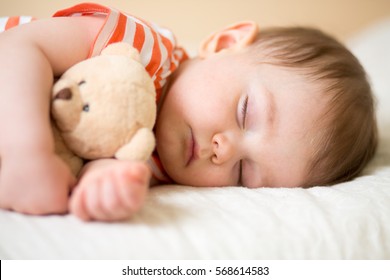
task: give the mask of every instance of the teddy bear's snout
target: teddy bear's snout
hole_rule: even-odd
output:
[[[65,87],[61,88],[56,92],[54,89],[53,93],[51,113],[54,120],[55,120],[56,124],[60,131],[65,132],[69,132],[74,130],[77,126],[80,120],[80,116],[82,108],[82,101],[80,96],[78,92],[73,88],[71,86],[65,85]]]
[[[72,90],[71,92],[70,88],[64,88],[62,89],[57,93],[56,94],[54,97],[54,99],[70,100],[72,97]]]

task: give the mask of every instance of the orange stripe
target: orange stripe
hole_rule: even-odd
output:
[[[171,41],[165,37],[166,36],[161,35],[162,42],[165,47],[167,51],[167,56],[166,60],[171,61],[172,52],[173,50],[173,46]],[[160,87],[160,81],[162,80],[161,75],[163,71],[163,67],[162,66],[156,74],[155,85],[156,88]],[[165,71],[169,71],[169,73],[172,73],[175,68],[176,68],[175,65],[174,66],[172,62],[170,62],[170,69]]]
[[[93,13],[95,12],[106,13],[108,14],[111,10],[108,8],[104,6],[98,4],[88,3],[83,3],[71,7],[69,8],[58,11],[52,16],[54,17],[67,16],[71,15],[75,13],[86,13],[90,12]]]
[[[172,58],[171,56],[170,68],[169,69],[170,73],[172,73],[177,67],[177,66],[174,61],[175,60],[177,60],[175,53]]]
[[[127,17],[121,13],[120,12],[117,24],[113,34],[110,39],[108,43],[109,44],[116,42],[121,42],[124,36],[126,28],[127,22]]]
[[[172,52],[173,48],[172,42],[167,38],[165,36],[161,35],[162,42],[166,49],[167,49],[168,57],[169,57]]]
[[[170,71],[171,74],[178,66],[180,62],[179,56],[177,52],[174,52],[171,57],[171,62],[169,71]]]
[[[162,88],[158,88],[157,90],[156,88],[156,103],[157,101],[157,104],[160,99],[162,95]]]
[[[149,63],[146,67],[147,72],[148,71],[151,76],[153,76],[159,67],[161,62],[161,52],[160,47],[158,41],[156,32],[153,30],[151,30],[153,37],[154,42],[153,47],[151,59]]]
[[[9,29],[18,25],[19,25],[20,17],[9,17],[5,26],[5,30]]]
[[[134,38],[133,47],[137,49],[140,53],[141,52],[143,45],[145,41],[145,33],[144,28],[141,24],[137,23],[136,24],[136,28]]]
[[[160,83],[161,79],[158,80],[156,77],[154,80],[154,85],[155,89],[160,89],[161,87]]]
[[[155,75],[155,81],[154,81],[156,89],[157,88],[161,87],[160,86],[159,84],[161,80],[162,80],[161,75],[163,71],[163,67],[160,67],[160,68]]]

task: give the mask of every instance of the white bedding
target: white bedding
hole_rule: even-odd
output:
[[[187,186],[165,186],[153,188],[144,209],[130,221],[122,223],[84,223],[70,215],[60,216],[33,217],[0,210],[0,259],[275,259],[390,259],[390,50],[390,19],[363,32],[350,42],[350,46],[363,63],[370,75],[379,104],[380,142],[378,154],[360,177],[353,181],[329,187],[316,187],[309,189],[271,189],[267,188],[252,190],[237,187],[219,188],[195,188]]]

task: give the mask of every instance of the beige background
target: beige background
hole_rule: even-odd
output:
[[[191,48],[207,35],[220,28],[235,21],[248,19],[256,21],[262,27],[279,25],[308,25],[318,27],[334,35],[340,39],[344,40],[370,24],[376,21],[390,16],[390,0],[256,0],[96,0],[95,2],[112,6],[145,19],[170,28],[174,31],[179,41],[183,45]],[[39,17],[47,17],[53,14],[56,10],[70,6],[82,1],[80,0],[0,0],[0,16],[13,15],[33,15]]]

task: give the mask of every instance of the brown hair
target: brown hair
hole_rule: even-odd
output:
[[[316,29],[297,27],[290,28],[278,28],[268,29],[260,32],[252,50],[261,52],[266,60],[261,62],[297,69],[314,82],[318,83],[321,88],[321,94],[326,94],[328,99],[327,109],[316,125],[321,131],[312,141],[315,151],[308,166],[308,175],[305,187],[317,185],[328,185],[350,180],[359,174],[373,156],[377,146],[377,128],[375,115],[373,95],[365,71],[359,62],[349,50],[333,38]]]

